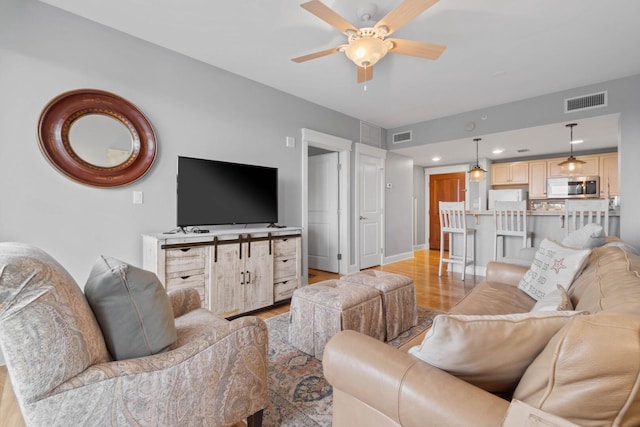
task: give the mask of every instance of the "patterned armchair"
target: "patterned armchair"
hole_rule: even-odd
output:
[[[116,361],[111,360],[101,331],[81,290],[70,275],[51,257],[39,249],[16,243],[0,243],[0,344],[16,396],[27,426],[89,425],[112,426],[231,426],[247,417],[248,426],[261,426],[263,410],[268,405],[267,362],[268,335],[265,323],[256,317],[244,317],[229,322],[200,307],[200,300],[196,291],[184,290],[170,294],[179,339],[166,352],[147,357]]]

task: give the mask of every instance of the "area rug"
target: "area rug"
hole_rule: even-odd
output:
[[[328,382],[324,379],[321,361],[298,350],[289,344],[288,337],[289,314],[285,313],[266,320],[269,333],[269,382],[270,404],[264,414],[263,427],[327,427],[331,425],[332,411],[332,389]],[[419,333],[431,325],[434,317],[442,312],[433,311],[422,307],[418,307],[418,324],[387,344],[398,347],[415,335]]]

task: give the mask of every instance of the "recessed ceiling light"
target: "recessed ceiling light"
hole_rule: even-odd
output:
[[[571,144],[579,144],[584,142],[584,140],[575,140],[571,141]]]
[[[431,160],[435,162],[437,162],[441,160],[441,157],[437,156],[433,156]]]
[[[493,154],[500,154],[504,152],[504,149],[500,148],[497,148],[492,151]]]

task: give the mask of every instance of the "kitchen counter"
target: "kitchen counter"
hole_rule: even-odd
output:
[[[485,275],[486,265],[494,259],[495,247],[495,227],[492,210],[468,210],[467,215],[467,227],[476,229],[476,245],[475,249],[476,257],[476,275]],[[547,237],[559,242],[565,237],[564,210],[532,210],[527,212],[527,229],[532,232],[532,243],[535,248]],[[505,256],[516,256],[522,246],[522,239],[515,237],[506,237],[504,240]],[[611,210],[609,214],[609,235],[619,236],[619,210]],[[461,236],[454,236],[454,253],[458,255],[461,251],[459,246],[463,243]],[[467,274],[474,274],[470,265],[467,269]],[[501,251],[498,247],[498,258],[501,258]],[[460,271],[460,266],[456,265],[457,275]]]
[[[564,210],[527,210],[527,216],[553,216],[564,215]],[[493,210],[469,210],[465,212],[469,215],[493,215]],[[609,210],[609,217],[619,217],[619,210]]]

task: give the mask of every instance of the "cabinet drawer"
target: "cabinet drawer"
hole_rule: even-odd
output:
[[[200,248],[188,248],[187,250],[177,249],[171,249],[166,251],[166,261],[165,270],[167,276],[174,276],[175,273],[198,271],[202,272],[205,267],[206,253],[206,249]]]
[[[208,306],[205,289],[205,281],[204,274],[195,274],[197,275],[184,276],[180,277],[180,276],[169,278],[167,280],[167,291],[170,291],[183,288],[192,288],[198,291],[200,295],[201,303],[204,308]]]
[[[292,297],[293,293],[298,287],[298,279],[290,279],[285,281],[279,282],[274,284],[274,301],[279,301],[290,298]]]
[[[204,290],[205,282],[204,274],[197,274],[193,275],[177,276],[167,278],[167,289],[169,290],[187,287],[202,287]]]
[[[274,281],[278,281],[280,279],[290,277],[296,277],[298,273],[297,262],[297,258],[277,258],[274,263]]]
[[[189,248],[167,249],[166,252],[166,256],[167,260],[171,259],[184,258],[189,258],[198,257],[205,258],[207,249],[203,247],[187,247]]]
[[[288,238],[278,239],[274,240],[274,256],[277,257],[295,255],[297,251],[297,247],[298,237],[292,237]]]

